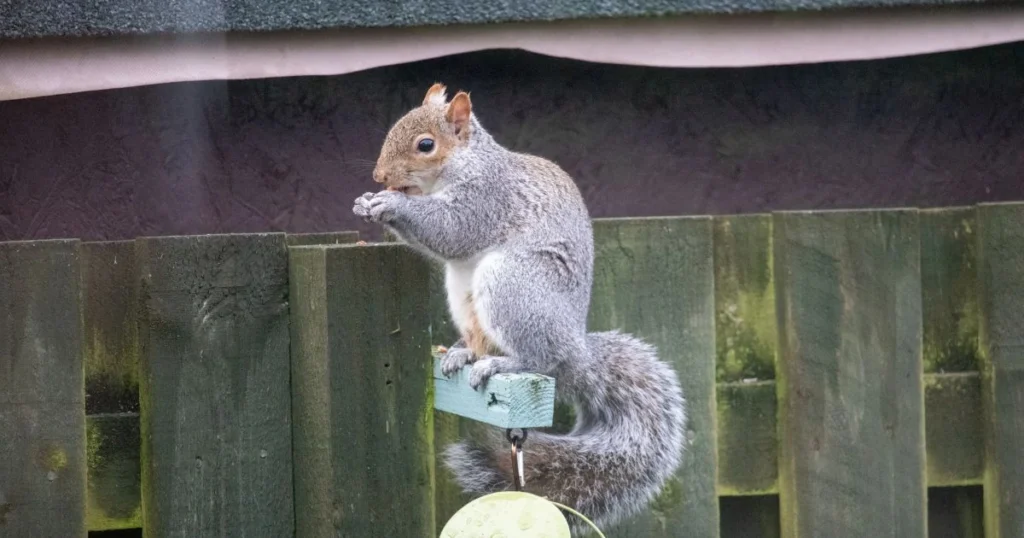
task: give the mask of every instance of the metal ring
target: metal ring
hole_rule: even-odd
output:
[[[506,437],[507,441],[511,443],[521,447],[523,443],[527,440],[528,430],[524,428],[519,428],[523,436],[513,436],[512,433],[513,429],[506,429]]]

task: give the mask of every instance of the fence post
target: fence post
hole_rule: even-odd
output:
[[[1024,502],[1024,204],[1010,204],[986,204],[978,206],[978,256],[980,261],[981,345],[983,368],[982,388],[986,444],[986,467],[984,488],[985,532],[988,538],[1024,538],[1024,511],[1021,507]]]
[[[0,243],[0,445],[5,453],[0,459],[0,535],[15,537],[54,536],[73,538],[86,538],[86,449],[81,324],[79,243],[75,240]]]
[[[146,238],[137,240],[136,262],[140,275],[140,392],[142,435],[142,490],[146,536],[170,536],[274,538],[292,536],[294,529],[293,509],[286,240],[284,234]]]
[[[104,242],[85,242],[81,244],[83,331],[85,370],[87,448],[89,457],[87,519],[89,531],[134,528],[141,527],[139,396],[138,392],[137,273],[134,261],[135,249],[133,240]]]
[[[830,537],[924,538],[927,530],[921,344],[922,331],[919,223],[917,210],[777,213],[774,217],[774,253],[779,352],[777,365],[780,451],[779,476],[782,536],[797,538]]]
[[[428,278],[431,270],[426,260],[399,244],[366,246],[311,246],[290,248],[292,360],[297,536],[308,538],[364,536],[427,537],[435,534],[432,372]]]
[[[620,537],[719,537],[719,507],[716,487],[717,479],[714,288],[713,278],[712,223],[710,217],[688,218],[599,219],[594,222],[596,256],[593,296],[590,314],[591,330],[619,329],[636,335],[656,346],[659,356],[674,368],[682,385],[687,403],[689,441],[684,451],[682,466],[647,512],[606,533]]]

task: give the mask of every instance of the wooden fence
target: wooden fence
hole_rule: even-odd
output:
[[[434,458],[439,448],[477,425],[433,409],[430,345],[452,343],[438,272],[409,250],[391,243],[354,247],[355,233],[314,235],[275,234],[145,238],[122,242],[47,241],[0,243],[0,451],[0,537],[78,537],[90,530],[145,527],[147,537],[433,537],[463,500]],[[683,467],[646,514],[606,533],[616,537],[891,537],[958,536],[1024,538],[1024,208],[1024,203],[935,210],[796,212],[752,216],[597,220],[595,226],[597,254],[591,323],[594,330],[620,328],[652,341],[679,372],[689,403],[689,442]],[[929,507],[929,488],[956,499]],[[942,534],[935,521],[955,522],[959,531]]]

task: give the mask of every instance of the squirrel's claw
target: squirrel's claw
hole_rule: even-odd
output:
[[[441,368],[442,374],[448,377],[458,373],[462,368],[468,364],[472,364],[474,360],[473,353],[467,348],[450,348],[441,360]]]
[[[488,357],[481,358],[474,362],[469,377],[469,385],[475,390],[485,385],[491,376],[497,373],[501,372],[501,361],[504,359],[500,357]]]

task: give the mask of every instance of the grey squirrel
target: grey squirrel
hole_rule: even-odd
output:
[[[682,462],[686,422],[685,401],[675,371],[657,358],[653,347],[636,338],[619,332],[586,333],[592,282],[594,250],[591,220],[581,194],[571,177],[552,161],[502,148],[477,121],[468,93],[458,92],[449,103],[443,84],[431,86],[421,104],[396,122],[386,137],[372,177],[388,189],[356,198],[353,212],[364,220],[382,224],[410,246],[445,264],[448,302],[452,318],[462,337],[442,358],[442,371],[448,376],[471,363],[470,383],[476,390],[496,373],[533,372],[555,377],[558,398],[576,406],[576,423],[568,435],[530,432],[525,448],[525,490],[572,507],[605,528],[644,509]],[[488,438],[451,444],[444,453],[445,463],[466,493],[481,494],[512,489],[512,472],[508,443],[500,431]],[[589,530],[579,518],[568,518],[575,537]]]

